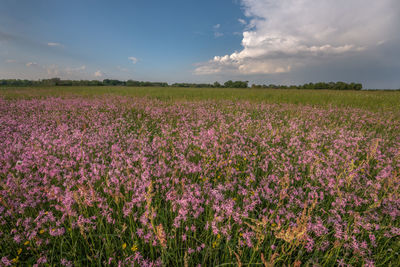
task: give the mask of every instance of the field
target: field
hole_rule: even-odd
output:
[[[54,88],[0,88],[0,265],[79,266],[98,265],[173,266],[400,266],[400,92],[223,89],[95,87],[91,88],[58,87]]]
[[[343,91],[321,90],[269,89],[255,89],[207,88],[184,88],[140,87],[136,88],[128,87],[52,87],[14,88],[10,87],[8,88],[0,88],[0,97],[8,99],[22,98],[63,97],[79,96],[87,98],[88,97],[108,96],[143,97],[165,101],[196,101],[213,100],[247,101],[260,103],[279,104],[292,104],[343,107],[360,108],[377,111],[387,109],[400,111],[400,91]]]

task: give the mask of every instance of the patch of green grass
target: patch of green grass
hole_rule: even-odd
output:
[[[388,91],[349,91],[315,90],[275,89],[242,89],[220,88],[196,88],[154,87],[108,87],[40,87],[0,88],[0,97],[9,99],[20,98],[63,97],[75,96],[92,97],[106,95],[115,95],[131,97],[146,97],[158,99],[164,101],[185,101],[208,100],[222,100],[241,101],[260,102],[278,104],[291,104],[320,106],[347,107],[358,108],[375,111],[387,110],[396,111],[400,111],[400,92],[396,91],[392,92]]]

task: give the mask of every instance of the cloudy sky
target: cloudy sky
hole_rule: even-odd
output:
[[[208,82],[232,80],[247,80],[253,83],[298,84],[321,81],[331,81],[362,82],[366,88],[400,88],[400,0],[201,0],[117,0],[113,1],[103,0],[0,0],[0,78],[24,78],[33,79],[59,77],[66,79],[103,79],[107,78],[178,82]]]

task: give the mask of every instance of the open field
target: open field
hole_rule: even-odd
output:
[[[89,265],[184,266],[399,266],[400,260],[400,92],[362,92],[287,90],[207,89],[100,87],[59,87],[55,88],[0,88],[0,265],[18,265],[85,266]]]
[[[49,97],[47,96],[58,97],[78,96],[89,97],[107,95],[127,96],[136,97],[147,97],[165,101],[219,100],[246,101],[275,104],[280,104],[284,103],[291,104],[333,106],[358,108],[362,108],[375,111],[388,109],[397,111],[400,110],[400,91],[344,91],[322,90],[270,89],[243,89],[221,88],[177,88],[171,87],[167,88],[159,87],[116,87],[38,87],[28,88],[24,87],[16,88],[12,87],[6,88],[0,88],[0,96],[4,98],[26,98]]]

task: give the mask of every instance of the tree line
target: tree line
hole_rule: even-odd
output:
[[[9,79],[4,79],[0,80],[0,86],[22,86],[20,87],[29,86],[121,86],[144,87],[184,87],[191,88],[189,87],[202,88],[248,88],[248,81],[228,81],[223,84],[216,82],[212,84],[204,83],[177,83],[169,84],[166,82],[160,82],[140,81],[130,80],[124,81],[113,79],[104,79],[103,81],[95,80],[63,80],[59,78],[52,78],[50,79],[35,80]]]
[[[265,85],[257,85],[253,84],[251,88],[263,88],[284,89],[315,89],[319,90],[323,89],[336,90],[362,90],[363,87],[361,83],[356,83],[334,82],[328,82],[330,83],[323,82],[319,82],[317,83],[307,83],[303,85],[277,85],[273,84]]]
[[[59,78],[54,78],[50,79],[35,80],[5,79],[0,80],[0,86],[13,86],[17,87],[40,86],[120,86],[143,87],[175,87],[198,88],[249,88],[249,81],[235,81],[229,80],[222,84],[218,82],[215,82],[211,84],[205,83],[177,83],[169,84],[166,82],[161,82],[139,81],[132,80],[122,81],[114,79],[104,79],[103,81],[95,80],[63,80]],[[303,85],[282,85],[268,84],[270,85],[263,84],[261,85],[254,84],[250,87],[256,89],[262,88],[285,89],[319,89],[342,90],[361,90],[363,86],[359,83],[331,82],[328,83],[324,82],[319,82],[317,83],[307,83]]]

